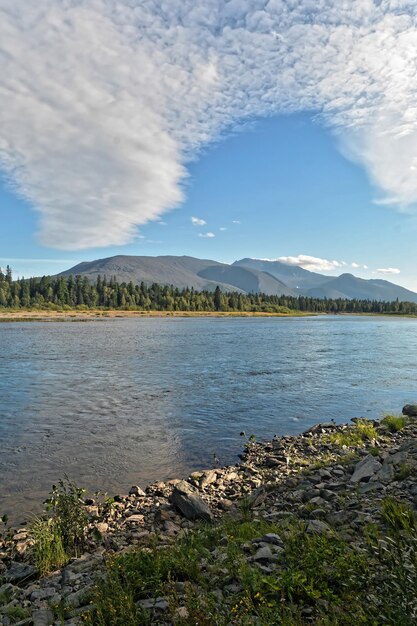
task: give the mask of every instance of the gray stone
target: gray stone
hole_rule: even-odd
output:
[[[54,615],[52,610],[48,608],[43,608],[38,610],[33,611],[32,616],[33,626],[51,626],[54,622]]]
[[[331,532],[331,529],[329,525],[321,520],[313,519],[314,520],[309,520],[307,530],[306,532],[309,534],[322,534]]]
[[[146,494],[139,486],[135,485],[130,488],[129,493],[130,496],[143,497],[147,496],[146,495]]]
[[[15,583],[19,583],[24,581],[28,581],[36,577],[38,573],[37,569],[31,565],[26,563],[12,562],[10,566],[7,570],[4,575],[6,582]]]
[[[351,476],[350,481],[353,483],[366,482],[375,474],[381,469],[381,463],[376,458],[369,454],[356,464],[353,475]]]
[[[53,587],[44,587],[46,588],[42,588],[34,590],[31,594],[30,599],[32,602],[36,600],[45,600],[54,596],[56,592],[55,588]]]
[[[265,561],[270,562],[275,561],[278,559],[277,555],[273,553],[271,549],[268,545],[264,545],[264,546],[258,549],[252,559],[256,562],[263,562]]]
[[[275,545],[283,545],[283,541],[280,536],[274,533],[267,533],[257,541],[261,542],[268,543]]]
[[[360,484],[358,489],[360,494],[362,494],[369,493],[385,489],[381,482],[374,481],[372,482],[364,483]]]
[[[189,520],[201,519],[205,521],[211,521],[213,517],[212,511],[209,507],[197,494],[196,490],[192,488],[190,484],[185,481],[180,481],[174,488],[171,497],[171,501],[180,511]]]
[[[377,479],[382,482],[385,483],[391,482],[394,478],[394,472],[393,465],[386,460],[382,465],[382,466],[377,475]]]
[[[215,470],[208,470],[203,473],[203,474],[200,479],[200,488],[204,488],[213,483],[217,480],[217,474]]]
[[[74,608],[78,608],[86,605],[89,601],[91,593],[92,584],[91,582],[85,585],[77,591],[70,594],[65,598],[65,602],[67,606]]]
[[[140,600],[136,603],[142,608],[148,610],[154,610],[165,611],[169,609],[169,604],[167,600],[162,597],[157,598],[149,598],[142,600]]]

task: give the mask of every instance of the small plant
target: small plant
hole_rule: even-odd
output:
[[[406,416],[400,415],[394,415],[388,414],[381,420],[381,424],[387,426],[390,432],[397,432],[403,429],[407,425],[408,421]]]

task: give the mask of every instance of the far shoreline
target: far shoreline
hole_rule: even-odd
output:
[[[165,318],[174,317],[179,318],[198,317],[308,317],[320,315],[322,313],[311,312],[295,311],[290,313],[274,312],[225,311],[142,311],[138,310],[100,309],[81,310],[73,309],[65,311],[45,310],[22,310],[0,311],[0,322],[15,321],[58,321],[89,320],[123,318]]]
[[[153,310],[149,311],[137,310],[103,309],[97,309],[81,310],[77,309],[61,310],[30,309],[22,310],[12,310],[2,309],[0,313],[0,323],[11,322],[49,322],[94,321],[110,319],[155,318],[277,318],[332,316],[376,317],[395,318],[406,318],[417,319],[417,315],[392,313],[339,312],[314,312],[304,311],[278,312],[224,311],[161,311]]]

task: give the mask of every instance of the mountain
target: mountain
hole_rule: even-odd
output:
[[[311,288],[325,283],[330,277],[306,270],[300,267],[287,264],[280,261],[271,261],[259,259],[244,258],[233,263],[233,266],[242,266],[268,273],[284,283],[289,287],[296,289]]]
[[[385,280],[377,279],[373,279],[367,280],[358,278],[351,274],[346,273],[328,281],[321,286],[309,289],[306,294],[315,297],[325,297],[330,298],[339,297],[343,297],[351,299],[366,299],[384,301],[393,301],[395,300],[417,302],[417,294],[414,292]]]
[[[321,298],[332,298],[363,299],[389,301],[399,300],[417,302],[417,294],[409,290],[385,280],[374,279],[365,280],[346,273],[336,277],[326,276],[278,261],[267,261],[247,258],[237,261],[230,265],[211,260],[184,256],[160,256],[156,257],[119,255],[89,262],[83,262],[60,274],[63,275],[83,275],[92,281],[96,281],[98,275],[110,277],[115,276],[118,282],[132,282],[137,284],[143,281],[148,285],[154,283],[173,285],[181,289],[188,287],[198,290],[214,290],[218,284],[223,291],[239,291],[245,293],[254,293],[261,292],[270,295],[303,295]]]
[[[179,288],[191,287],[197,290],[214,290],[218,284],[223,291],[239,291],[247,293],[253,293],[262,292],[271,295],[296,295],[295,291],[273,276],[268,274],[247,268],[229,265],[210,260],[203,260],[186,256],[161,256],[157,257],[135,256],[115,256],[94,261],[81,263],[60,274],[63,275],[79,275],[86,276],[90,281],[95,281],[98,275],[110,277],[115,276],[118,282],[127,282],[131,281],[136,284],[142,281],[148,284],[155,283],[173,285]]]

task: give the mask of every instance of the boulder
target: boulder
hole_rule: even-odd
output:
[[[369,454],[356,464],[353,474],[350,479],[351,483],[367,482],[373,476],[381,469],[381,465],[380,461],[373,456]]]
[[[409,417],[417,417],[417,404],[408,404],[403,407],[402,412],[405,415]]]
[[[211,521],[213,517],[212,511],[209,507],[197,494],[196,490],[192,488],[190,484],[185,481],[180,481],[174,488],[171,497],[171,501],[187,519],[192,520],[201,519],[205,521]]]

